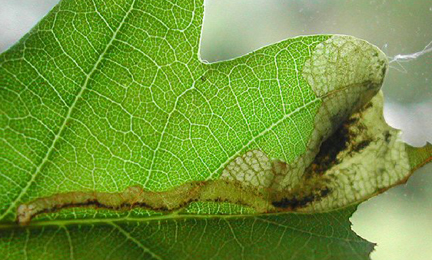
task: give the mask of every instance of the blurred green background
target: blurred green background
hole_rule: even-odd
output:
[[[326,33],[348,34],[367,40],[381,48],[390,57],[400,54],[414,53],[421,50],[432,41],[432,0],[241,0],[206,0],[206,9],[201,51],[201,57],[209,62],[237,57],[258,48],[293,36]],[[372,260],[432,260],[432,165],[428,165],[414,174],[407,184],[393,189],[362,204],[352,218],[353,228],[360,236],[378,244],[376,251],[372,255]],[[403,139],[413,145],[422,146],[427,141],[432,142],[432,52],[413,61],[399,65],[394,63],[387,76],[384,87],[385,101],[385,118],[390,125],[403,130]],[[32,27],[56,4],[59,0],[0,0],[0,53],[8,48]]]

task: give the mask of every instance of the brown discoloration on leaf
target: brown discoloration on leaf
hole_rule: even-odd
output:
[[[285,197],[277,201],[272,201],[272,205],[278,208],[292,211],[302,207],[304,207],[311,203],[321,200],[324,197],[328,195],[331,191],[329,188],[324,187],[320,189],[318,189],[308,194],[293,196],[289,197]]]
[[[310,178],[315,175],[321,175],[334,166],[341,162],[342,159],[340,155],[343,153],[349,154],[359,152],[369,145],[371,141],[370,139],[362,140],[357,142],[356,140],[360,132],[364,132],[366,129],[359,121],[361,111],[344,122],[326,141],[321,144],[319,151],[314,160],[305,172],[305,177]],[[368,104],[363,110],[371,108],[373,106]]]
[[[355,144],[352,149],[353,152],[359,152],[365,148],[370,144],[371,140],[364,140],[360,142]]]
[[[274,207],[256,190],[237,181],[219,180],[209,181],[189,182],[167,191],[157,192],[147,191],[138,186],[132,186],[121,192],[116,193],[96,192],[74,192],[62,193],[47,197],[37,199],[33,201],[19,206],[17,214],[17,222],[22,225],[26,225],[30,223],[31,219],[38,215],[45,213],[57,212],[62,209],[76,207],[90,207],[113,210],[129,210],[133,208],[141,208],[149,210],[167,213],[183,209],[193,202],[199,201],[228,202],[251,207],[262,213],[275,211]]]
[[[140,208],[165,213],[181,210],[187,207],[190,203],[199,201],[204,202],[228,202],[253,208],[258,213],[269,213],[283,211],[294,211],[298,208],[303,207],[324,197],[331,191],[321,184],[322,179],[313,179],[307,181],[299,188],[291,192],[276,192],[270,189],[265,193],[255,187],[233,180],[222,180],[217,180],[194,182],[187,183],[167,191],[157,192],[147,191],[138,186],[131,186],[124,191],[116,193],[96,192],[71,192],[58,194],[51,196],[37,199],[31,202],[22,205],[18,208],[17,221],[20,225],[26,225],[30,223],[31,219],[40,214],[56,212],[63,209],[77,207],[91,207],[99,209],[117,210],[121,211],[136,208]],[[277,167],[282,167],[284,164],[279,163]]]
[[[309,177],[318,174],[322,174],[342,161],[344,157],[351,154],[360,152],[368,146],[371,142],[373,138],[361,139],[358,137],[366,132],[365,126],[359,122],[363,110],[369,109],[373,106],[368,104],[359,112],[355,114],[339,127],[334,134],[330,136],[327,140],[323,142],[317,155],[312,163],[306,170],[305,174]]]
[[[378,111],[382,111],[382,96],[374,99],[375,105],[369,105],[353,115],[339,127],[333,135],[323,142],[317,155],[296,184],[287,189],[276,189],[279,180],[292,171],[292,165],[276,159],[269,159],[264,152],[257,150],[249,151],[234,160],[232,165],[227,166],[225,175],[219,180],[189,182],[167,191],[155,192],[144,190],[138,186],[129,187],[125,191],[116,193],[92,192],[69,192],[38,199],[22,205],[18,208],[18,222],[23,225],[28,224],[33,217],[43,213],[48,213],[71,207],[91,207],[115,210],[129,210],[133,208],[140,208],[167,213],[184,210],[191,202],[227,202],[252,208],[258,213],[270,213],[284,211],[318,212],[358,203],[401,183],[405,182],[414,170],[432,159],[432,145],[417,149],[400,143],[398,131],[387,126]],[[371,165],[371,160],[378,160]],[[409,169],[408,159],[412,165]],[[393,172],[398,176],[392,176]]]
[[[306,170],[306,176],[310,177],[316,174],[321,174],[325,172],[333,166],[337,161],[337,155],[343,150],[347,148],[347,142],[349,142],[349,138],[348,131],[347,127],[343,126],[334,134],[322,144],[320,149],[315,159],[312,163]]]
[[[197,198],[199,194],[200,190],[204,183],[202,182],[194,182],[185,184],[166,192],[158,192],[146,191],[138,186],[132,186],[121,192],[116,193],[98,192],[74,192],[62,193],[48,197],[37,199],[27,204],[23,204],[18,207],[17,218],[18,223],[25,225],[29,223],[34,216],[44,213],[55,212],[64,208],[79,207],[89,207],[102,208],[116,210],[121,210],[130,209],[136,207],[140,207],[150,209],[157,211],[171,211],[183,207]]]

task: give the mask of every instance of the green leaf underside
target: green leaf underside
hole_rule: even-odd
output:
[[[222,217],[189,217],[181,216],[152,220],[140,218],[110,219],[101,221],[96,224],[88,223],[84,225],[79,220],[66,222],[54,222],[49,226],[37,226],[27,229],[13,229],[1,233],[0,241],[14,241],[0,248],[0,253],[12,259],[48,259],[204,259],[331,259],[339,260],[350,259],[367,259],[374,246],[354,234],[350,229],[349,217],[356,208],[350,208],[341,211],[323,214],[309,215],[286,214],[282,215],[266,215],[250,217],[234,216]]]
[[[432,144],[427,143],[424,147],[417,148],[419,147],[413,147],[409,145],[407,145],[407,150],[408,152],[411,169],[414,171],[419,168],[423,166],[427,163],[431,161],[432,161]]]
[[[400,144],[397,131],[387,127],[380,115],[383,101],[376,97],[372,107],[350,116],[377,93],[385,74],[386,62],[376,48],[352,37],[324,35],[299,37],[280,42],[233,60],[210,64],[199,60],[199,46],[203,15],[202,0],[158,1],[129,0],[115,1],[80,1],[64,0],[23,39],[0,57],[0,255],[10,259],[135,259],[144,258],[169,259],[229,259],[233,258],[298,259],[366,259],[374,246],[350,231],[349,217],[355,209],[351,207],[326,213],[306,214],[287,213],[265,214],[252,204],[238,203],[214,195],[211,201],[190,201],[178,212],[157,212],[140,208],[115,210],[87,207],[68,208],[54,213],[55,207],[45,208],[27,228],[18,227],[15,222],[19,205],[33,206],[47,198],[51,206],[55,198],[65,204],[63,194],[82,193],[120,193],[136,185],[149,192],[166,191],[191,182],[209,183],[214,180],[238,181],[264,197],[277,198],[279,204],[290,204],[290,209],[314,201],[305,212],[326,211],[355,204],[407,178],[411,172],[432,159],[432,147],[414,148]],[[354,181],[342,174],[359,160],[375,155],[395,165],[394,179],[389,172],[368,182],[367,167],[361,168],[350,196],[339,193],[346,187],[338,184]],[[248,153],[264,155],[274,164],[255,181],[236,169],[246,165]],[[329,140],[345,144],[339,149],[319,149],[320,144],[349,117],[351,124],[344,124],[337,134],[345,138],[343,143],[337,137]],[[304,180],[318,187],[296,198]],[[390,151],[397,150],[396,155],[374,148],[383,145]],[[313,176],[289,175],[290,171]],[[287,170],[276,171],[278,165]],[[269,175],[273,180],[266,184]]]
[[[131,1],[103,3],[63,1],[20,42],[1,56],[2,72],[2,115],[2,171],[8,174],[2,180],[2,189],[7,191],[0,199],[0,210],[2,219],[15,219],[15,209],[20,203],[62,192],[83,190],[112,192],[125,190],[129,186],[138,184],[150,190],[165,190],[191,180],[201,180],[218,177],[226,164],[237,155],[258,146],[273,151],[272,157],[291,161],[306,149],[304,145],[312,130],[314,115],[319,104],[311,90],[306,84],[297,84],[297,78],[283,77],[285,81],[296,82],[297,88],[279,90],[274,55],[282,50],[285,57],[291,48],[302,65],[314,46],[329,37],[323,36],[300,38],[286,41],[233,61],[208,65],[197,59],[203,8],[202,3],[185,1],[178,7],[170,3]],[[255,142],[250,141],[283,117],[283,105],[288,114],[304,103],[309,105],[280,127]],[[291,129],[297,139],[280,145],[274,134]],[[285,74],[295,69],[294,59],[283,57]],[[261,95],[257,86],[246,95],[241,95],[250,84],[270,89]],[[176,9],[179,14],[162,10],[155,7]],[[296,125],[301,125],[304,129],[296,130]],[[254,106],[245,110],[249,103]]]

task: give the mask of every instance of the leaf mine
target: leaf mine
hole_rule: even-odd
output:
[[[284,211],[321,212],[340,208],[359,203],[375,194],[383,191],[407,178],[411,169],[405,144],[401,140],[399,131],[390,127],[385,122],[382,114],[383,98],[379,93],[370,103],[358,112],[353,114],[335,133],[322,144],[318,153],[314,160],[306,169],[298,185],[286,190],[274,189],[279,176],[287,172],[287,164],[277,160],[271,160],[261,151],[253,150],[236,159],[227,166],[219,180],[213,180],[187,183],[167,191],[159,192],[147,191],[138,186],[133,186],[120,193],[80,192],[63,193],[48,197],[37,199],[29,203],[20,205],[17,214],[17,222],[26,226],[32,218],[42,213],[48,213],[71,207],[92,207],[116,210],[128,210],[136,207],[167,213],[184,209],[192,202],[227,202],[253,208],[258,213],[272,213]]]
[[[100,192],[70,192],[37,199],[29,203],[20,205],[17,210],[17,221],[22,225],[28,224],[33,217],[39,214],[57,211],[64,208],[87,206],[117,210],[125,210],[137,207],[165,213],[182,210],[193,202],[228,202],[253,208],[258,213],[269,213],[283,211],[321,212],[339,208],[359,202],[405,178],[410,170],[404,144],[400,140],[398,132],[387,125],[382,116],[382,95],[376,95],[382,84],[387,66],[386,57],[375,47],[362,40],[346,36],[334,36],[316,46],[311,56],[305,63],[302,75],[315,92],[321,104],[315,117],[314,129],[308,142],[306,151],[290,164],[278,158],[271,158],[266,151],[259,149],[252,149],[236,157],[223,169],[220,179],[203,181],[192,181],[167,190],[158,192],[146,190],[139,186],[132,186],[121,192],[116,193]],[[379,160],[371,165],[370,160]]]
[[[258,212],[262,213],[275,211],[273,206],[255,190],[236,181],[218,180],[213,181],[195,182],[187,183],[167,191],[159,192],[155,192],[144,190],[138,186],[129,187],[125,191],[117,193],[93,192],[76,192],[62,193],[48,197],[37,199],[29,203],[20,205],[17,210],[17,222],[21,225],[25,225],[29,224],[32,218],[40,214],[45,213],[55,212],[65,208],[78,207],[91,207],[115,210],[129,210],[133,208],[140,208],[167,213],[180,210],[187,207],[190,203],[198,201],[207,202],[227,202],[252,207]]]

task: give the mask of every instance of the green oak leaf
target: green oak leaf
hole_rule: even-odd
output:
[[[199,59],[199,49],[203,15],[203,0],[161,0],[81,1],[63,0],[31,31],[0,57],[0,254],[7,259],[212,259],[367,259],[374,246],[353,233],[348,219],[360,202],[406,180],[414,170],[432,159],[432,145],[414,149],[401,141],[399,132],[386,124],[382,115],[383,96],[379,93],[387,67],[386,56],[373,45],[350,36],[326,35],[296,37],[268,46],[236,59],[210,64]]]
[[[368,255],[373,249],[373,244],[364,240],[351,231],[348,219],[356,208],[349,208],[340,211],[310,215],[289,214],[252,216],[248,217],[232,215],[222,217],[210,216],[169,216],[162,218],[146,218],[129,216],[116,219],[95,219],[91,222],[74,219],[57,222],[41,222],[27,229],[13,229],[0,233],[0,254],[8,259],[69,259],[342,259],[368,259]]]

